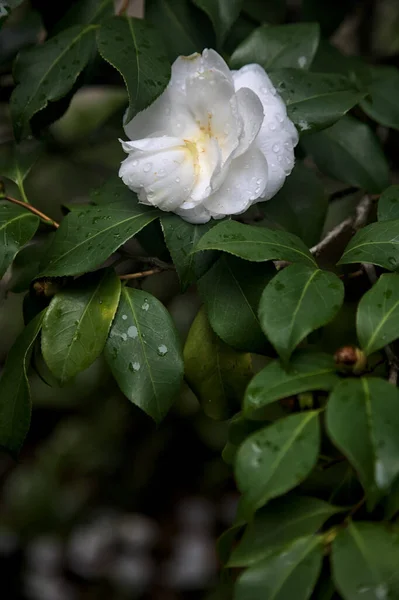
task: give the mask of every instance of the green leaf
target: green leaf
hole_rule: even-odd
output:
[[[260,298],[266,283],[274,276],[275,270],[273,264],[264,264],[248,263],[236,257],[225,255],[206,273],[198,283],[200,294],[205,303],[210,324],[218,336],[227,344],[240,350],[256,352],[264,349],[267,344],[261,329],[257,313]]]
[[[120,388],[130,401],[138,406],[158,423],[164,418],[179,393],[183,376],[183,359],[178,335],[170,315],[162,303],[149,294],[137,289],[123,288],[118,309],[110,333],[105,350],[106,359]]]
[[[231,27],[238,17],[244,0],[193,0],[194,4],[204,11],[210,19],[213,25],[217,39],[218,47],[221,48],[226,37]]]
[[[57,33],[68,27],[78,24],[101,24],[106,18],[111,17],[114,13],[114,4],[113,0],[81,0],[74,3],[62,18],[56,25],[55,30]]]
[[[290,233],[246,225],[233,221],[225,220],[215,226],[201,238],[194,251],[211,250],[220,250],[250,261],[257,262],[272,260],[285,260],[295,262],[303,262],[307,264],[316,265],[314,259],[305,245],[298,237]]]
[[[399,266],[399,220],[392,220],[373,223],[358,231],[348,244],[338,264],[365,263],[369,263],[380,266],[392,271],[397,270]]]
[[[302,264],[294,264],[281,270],[264,289],[259,306],[259,317],[262,329],[267,337],[283,360],[288,360],[292,352],[301,341],[310,333],[331,321],[337,313],[341,306],[344,298],[344,287],[342,282],[335,274]]]
[[[34,236],[39,224],[39,218],[23,208],[8,201],[0,201],[0,278],[2,277],[14,258],[19,249]]]
[[[382,348],[393,341],[399,338],[399,275],[395,274],[383,274],[372,288],[363,295],[358,306],[356,327],[359,341],[362,349],[368,355]]]
[[[316,390],[325,391],[330,391],[339,381],[333,356],[327,354],[305,351],[295,353],[286,367],[278,360],[272,361],[252,379],[245,393],[243,409],[247,418],[255,415],[258,410],[277,400],[285,398],[304,392]]]
[[[365,124],[351,117],[346,116],[325,131],[309,135],[302,140],[307,151],[312,157],[321,171],[334,178],[356,187],[362,188],[371,193],[381,193],[389,184],[390,177],[387,163],[378,140],[370,128]]]
[[[283,187],[272,199],[257,206],[265,217],[270,226],[274,225],[298,236],[307,246],[311,247],[319,241],[322,233],[328,207],[328,199],[322,183],[313,170],[308,169],[299,162],[297,162],[291,174],[286,180]]]
[[[250,63],[260,64],[265,69],[291,68],[308,69],[316,53],[319,41],[319,28],[317,24],[311,23],[296,23],[294,24],[272,26],[264,25],[255,30],[246,40],[240,44],[231,57],[231,69],[238,69]]]
[[[399,509],[399,477],[394,482],[391,488],[389,495],[385,498],[384,505],[384,515],[385,519],[390,520],[398,513]]]
[[[377,500],[387,493],[396,476],[399,476],[399,414],[397,409],[399,401],[399,391],[387,381],[376,378],[344,379],[334,389],[327,404],[327,430],[331,439],[347,458],[358,473],[361,482],[368,496],[368,504],[371,509]]]
[[[252,375],[251,358],[249,354],[239,353],[222,342],[215,334],[209,324],[204,308],[201,308],[189,331],[184,350],[185,374],[186,380],[201,403],[206,414],[215,419],[225,419],[237,410],[245,389]]]
[[[333,577],[339,592],[345,600],[384,600],[399,598],[399,547],[397,534],[391,531],[382,523],[360,522],[351,522],[348,527],[339,532],[332,545],[332,561]]]
[[[125,82],[129,98],[129,107],[124,119],[127,124],[136,113],[146,108],[162,93],[169,81],[171,72],[169,63],[160,37],[156,30],[145,20],[128,17],[117,16],[105,21],[98,32],[97,39],[98,50],[103,58],[118,70]]]
[[[16,255],[12,264],[11,276],[7,284],[7,289],[16,293],[20,293],[29,289],[31,282],[36,278],[39,271],[39,266],[52,240],[53,233],[46,233],[45,235],[36,237],[32,242],[24,246]]]
[[[399,130],[399,108],[397,100],[399,93],[399,69],[392,67],[378,67],[371,70],[373,80],[368,86],[368,96],[362,101],[361,106],[368,116],[376,121],[383,126]]]
[[[286,13],[287,8],[285,0],[268,0],[268,2],[264,2],[264,0],[245,0],[243,7],[243,11],[254,20],[256,21],[274,24],[275,23],[279,23],[283,21]]]
[[[319,450],[320,437],[318,411],[309,411],[288,416],[249,436],[239,448],[236,459],[235,474],[238,487],[244,495],[244,502],[252,513],[265,504],[271,499],[281,495],[293,488],[305,479],[316,463]]]
[[[289,495],[272,501],[265,507],[256,513],[253,521],[249,523],[239,544],[234,549],[228,562],[228,567],[243,567],[252,565],[276,552],[276,550],[287,546],[299,538],[316,533],[327,519],[342,510],[320,499],[303,496]]]
[[[120,281],[113,270],[103,270],[79,279],[66,289],[55,295],[50,303],[43,322],[42,339],[42,349],[43,357],[52,374],[63,384],[91,365],[103,351],[114,316],[117,309],[121,288]]]
[[[356,89],[347,77],[337,74],[325,74],[309,72],[304,72],[299,69],[282,69],[271,73],[270,77],[287,106],[288,115],[301,132],[320,130],[329,127],[344,115],[359,102],[365,94]]]
[[[317,536],[308,536],[297,540],[289,547],[261,561],[241,574],[235,586],[234,600],[309,600],[321,570],[323,555],[322,538]]]
[[[197,281],[210,267],[215,259],[213,253],[200,253],[194,254],[191,252],[203,235],[215,225],[214,220],[204,225],[194,225],[185,221],[176,215],[169,214],[162,216],[160,220],[166,244],[175,266],[181,283],[182,291],[186,291],[188,287]]]
[[[18,337],[10,351],[0,378],[0,447],[14,455],[19,453],[30,426],[31,412],[30,393],[27,372],[33,345],[41,328],[44,312],[42,312],[30,322]]]
[[[39,157],[43,149],[42,145],[36,142],[29,141],[13,146],[0,163],[0,175],[9,179],[15,183],[18,187],[22,197],[25,201],[27,200],[24,188],[24,181],[33,166]]]
[[[209,37],[207,32],[211,29],[209,21],[205,15],[187,0],[146,0],[145,7],[145,15],[147,20],[156,26],[165,44],[170,61],[174,61],[179,55],[189,55],[195,52],[200,52],[206,47],[210,47],[214,46],[214,37]]]
[[[395,220],[399,219],[399,185],[392,185],[382,193],[378,203],[378,220],[380,221]]]
[[[54,237],[53,242],[49,249],[46,264],[41,265],[42,275],[55,276],[79,274],[99,266],[118,248],[159,216],[158,210],[139,205],[133,193],[130,205],[125,202],[114,203],[97,207],[88,207],[79,211],[70,212],[62,222]]]
[[[30,120],[37,112],[46,107],[49,102],[59,100],[72,88],[78,76],[87,64],[92,52],[96,26],[92,25],[81,26],[77,25],[64,31],[37,47],[24,50],[19,54],[14,67],[14,77],[18,84],[12,94],[10,101],[10,108],[13,121],[14,131],[17,142],[27,132]]]

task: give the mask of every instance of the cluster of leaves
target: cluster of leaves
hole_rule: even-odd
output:
[[[338,592],[345,600],[398,598],[399,594],[399,547],[395,516],[399,509],[399,396],[394,342],[399,338],[399,216],[399,187],[390,185],[390,170],[376,131],[377,125],[399,130],[399,72],[394,68],[370,67],[358,59],[344,56],[323,38],[344,16],[352,3],[327,3],[332,19],[319,18],[318,2],[303,1],[303,15],[321,21],[270,25],[285,19],[283,2],[227,0],[148,0],[145,20],[115,14],[112,0],[80,0],[48,31],[47,41],[19,52],[13,68],[15,83],[9,104],[16,143],[0,166],[0,174],[19,188],[21,199],[17,202],[4,191],[0,206],[0,276],[7,274],[9,290],[26,290],[25,328],[12,347],[0,379],[0,445],[11,453],[18,454],[30,425],[29,371],[32,361],[42,375],[64,385],[103,354],[123,394],[159,423],[178,395],[184,377],[211,418],[231,420],[224,458],[232,466],[242,497],[235,525],[219,540],[226,576],[244,567],[234,585],[235,600],[280,600],[333,599]],[[300,161],[280,193],[254,213],[201,226],[188,224],[177,217],[138,204],[137,198],[115,177],[94,193],[89,204],[71,205],[60,225],[30,205],[23,183],[37,159],[38,147],[31,135],[44,139],[49,124],[61,115],[69,100],[100,56],[121,74],[128,93],[127,121],[161,94],[169,79],[171,61],[178,55],[202,50],[206,46],[217,46],[234,69],[255,61],[267,70],[301,135],[298,157],[311,159],[322,174],[367,196],[362,219],[349,217],[337,231],[350,233],[352,225],[359,229],[342,251],[339,263],[324,253],[329,244],[322,240],[329,204],[319,175]],[[115,253],[136,236],[151,249],[161,230],[161,253],[146,260],[156,262],[156,271],[174,264],[183,292],[196,284],[203,304],[190,329],[184,348],[169,313],[161,301],[138,287],[146,272],[120,276]],[[353,282],[362,281],[356,301],[356,317],[350,314],[359,348],[346,349],[354,357],[343,361],[328,341],[353,302]],[[373,218],[373,200],[379,199],[377,221],[359,228]],[[10,11],[3,7],[0,16],[6,19]],[[31,243],[40,228],[40,242]]]

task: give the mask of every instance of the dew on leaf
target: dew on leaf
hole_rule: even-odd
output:
[[[130,326],[127,331],[127,334],[129,337],[134,339],[135,338],[138,336],[138,330],[136,326]],[[126,335],[125,333],[124,335]]]
[[[167,354],[168,350],[167,346],[163,344],[159,346],[158,347],[157,351],[159,355],[159,356],[163,357],[164,356]]]

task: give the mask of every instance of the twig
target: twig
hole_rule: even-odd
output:
[[[354,233],[363,226],[366,222],[373,202],[373,198],[366,194],[356,207],[355,213],[353,216],[349,217],[343,221],[327,234],[324,239],[310,249],[311,254],[317,257],[333,242],[346,230],[351,229]]]
[[[3,198],[8,201],[17,205],[18,205],[34,214],[39,217],[47,223],[50,224],[57,229],[59,227],[59,223],[49,217],[34,207],[32,205],[20,200],[18,200],[9,196],[4,196]]]
[[[122,16],[126,11],[128,7],[129,4],[129,0],[122,0],[118,10],[116,11],[116,15],[118,16]]]
[[[121,275],[118,277],[122,280],[131,280],[143,278],[163,272],[166,269],[164,269],[160,267],[157,267],[152,269],[144,271],[129,274]]]

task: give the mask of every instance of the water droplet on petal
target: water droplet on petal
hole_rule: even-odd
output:
[[[138,165],[138,160],[133,160],[132,162],[132,166],[135,167]]]
[[[279,144],[274,144],[272,147],[273,152],[277,153],[280,151],[280,147]]]
[[[277,127],[275,123],[269,123],[269,129],[272,131],[276,130]]]
[[[149,172],[152,166],[152,163],[146,163],[143,170],[144,170],[145,173]]]
[[[175,181],[176,183],[180,183],[180,178],[178,177],[176,177]]]

